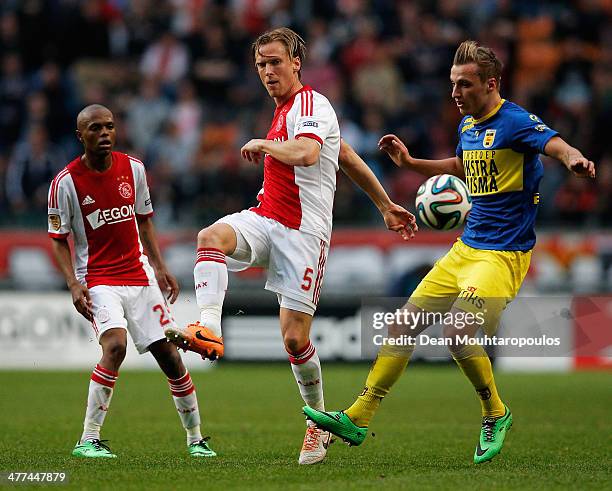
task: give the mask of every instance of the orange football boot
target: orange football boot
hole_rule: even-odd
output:
[[[202,325],[198,322],[189,324],[186,328],[182,329],[170,327],[164,331],[167,338],[170,342],[174,343],[177,347],[186,351],[192,351],[201,355],[203,359],[216,360],[224,356],[224,349],[223,338],[215,335],[212,330]]]

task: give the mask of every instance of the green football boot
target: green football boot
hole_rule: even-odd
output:
[[[85,440],[84,442],[76,444],[72,452],[72,456],[88,458],[115,458],[117,457],[104,442],[109,441],[107,440],[91,439],[93,440]]]
[[[359,446],[364,440],[367,433],[367,427],[360,427],[354,424],[348,416],[342,411],[337,411],[327,412],[319,411],[308,406],[303,406],[303,412],[307,418],[313,421],[319,428],[329,432],[339,437],[351,446]]]
[[[209,446],[207,442],[210,437],[205,437],[200,440],[193,443],[188,446],[188,450],[190,455],[197,458],[202,457],[216,457],[217,455]]]
[[[480,439],[474,454],[474,463],[479,464],[490,460],[501,452],[505,437],[513,422],[512,414],[509,408],[505,405],[505,415],[496,418],[490,417],[483,417],[480,435]]]

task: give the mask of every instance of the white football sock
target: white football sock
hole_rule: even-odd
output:
[[[89,387],[86,414],[84,422],[84,429],[80,441],[81,443],[87,440],[100,439],[100,431],[107,413],[112,397],[115,384],[118,376],[118,372],[114,372],[104,368],[97,364],[92,373]]]
[[[228,276],[224,253],[218,249],[212,248],[199,248],[197,251],[197,258],[194,270],[194,278],[197,303],[200,308],[200,320],[201,324],[211,329],[215,335],[222,337],[221,322],[221,318],[222,308],[228,284]]]
[[[186,374],[178,379],[168,379],[168,381],[175,405],[183,426],[187,434],[187,444],[189,445],[202,439],[200,428],[201,423],[197,398],[194,386],[188,371]]]
[[[320,360],[313,345],[309,342],[306,347],[295,353],[289,353],[289,361],[303,400],[309,406],[320,411],[324,411],[324,402],[322,376]]]

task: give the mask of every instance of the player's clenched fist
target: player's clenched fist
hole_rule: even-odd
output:
[[[263,139],[252,139],[244,145],[241,149],[241,154],[244,159],[257,164],[261,161],[263,155],[262,146]]]

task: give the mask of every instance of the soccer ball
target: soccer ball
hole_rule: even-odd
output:
[[[430,178],[419,187],[416,197],[416,209],[419,219],[429,227],[438,230],[450,230],[461,226],[464,222],[471,209],[472,199],[464,182],[455,176],[447,174],[442,174]]]

